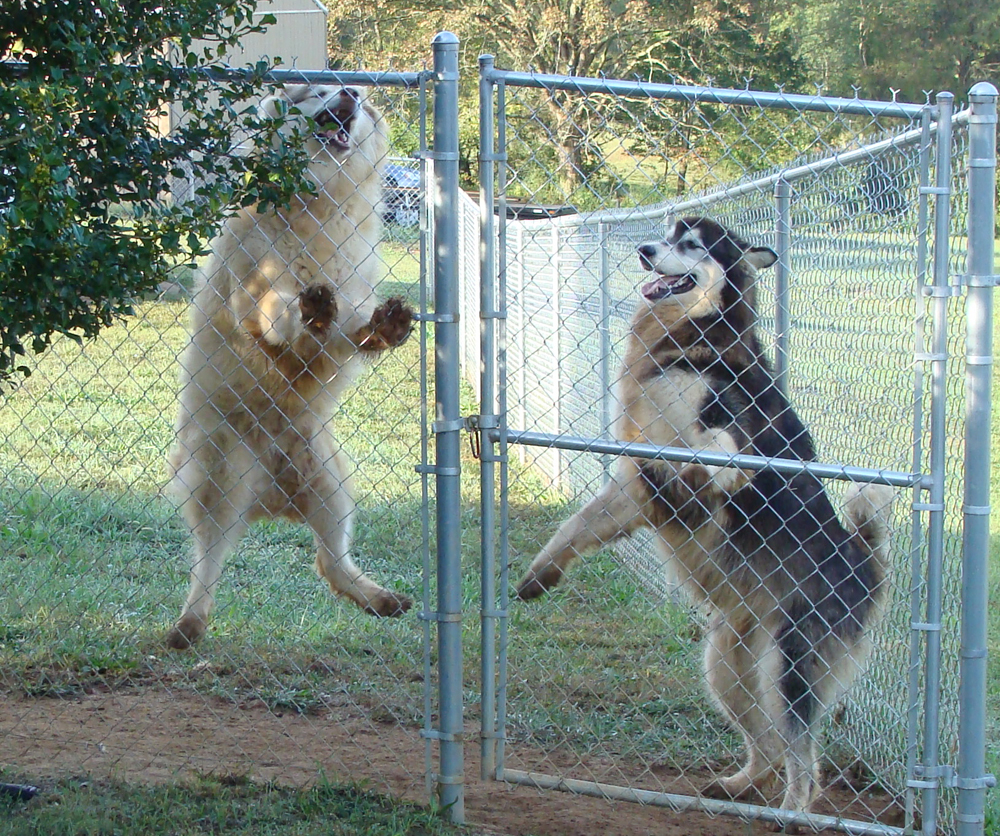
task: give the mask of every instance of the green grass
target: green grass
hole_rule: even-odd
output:
[[[239,775],[204,776],[175,785],[146,787],[118,782],[68,779],[41,785],[42,792],[29,802],[0,799],[0,836],[151,836],[322,836],[459,836],[473,831],[444,823],[443,818],[426,809],[394,801],[356,787],[335,786],[323,781],[310,788],[291,789],[272,784],[257,784]]]

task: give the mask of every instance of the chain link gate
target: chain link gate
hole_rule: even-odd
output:
[[[237,508],[239,520],[219,538],[234,548],[220,585],[200,580],[218,602],[206,639],[182,656],[164,652],[163,639],[182,602],[192,536],[163,491],[164,461],[174,440],[178,361],[188,335],[195,275],[183,272],[155,298],[136,300],[136,316],[82,346],[63,338],[32,364],[32,375],[3,398],[0,539],[4,546],[0,644],[5,766],[25,773],[166,778],[195,772],[306,784],[318,775],[424,801],[436,795],[454,818],[461,819],[461,613],[456,542],[459,429],[456,285],[451,255],[457,188],[457,41],[445,32],[433,41],[434,69],[421,72],[275,70],[268,79],[273,85],[330,85],[368,91],[367,99],[417,152],[392,147],[384,188],[354,183],[367,202],[351,219],[354,229],[328,232],[310,207],[301,215],[322,229],[298,236],[292,249],[308,254],[327,234],[361,240],[362,253],[343,257],[367,286],[357,305],[366,310],[391,296],[413,306],[417,334],[366,370],[329,422],[341,448],[314,469],[336,471],[337,497],[350,479],[357,511],[333,522],[346,530],[354,516],[353,551],[362,569],[418,604],[407,618],[377,619],[336,601],[307,568],[315,548],[304,526],[267,521],[242,532],[256,511]],[[241,243],[237,253],[263,274],[270,270],[268,255]],[[281,255],[277,273],[298,271],[300,261]],[[174,631],[167,640],[178,647],[200,635]],[[432,533],[433,496],[446,527]],[[435,109],[433,145],[428,144],[429,102]],[[185,613],[204,601],[194,586]],[[224,352],[205,366],[223,374]],[[198,184],[178,183],[177,193],[191,195]],[[240,325],[264,308],[263,296]],[[214,319],[194,336],[220,329]],[[225,84],[222,73],[205,84]],[[197,610],[203,629],[208,610]],[[438,565],[429,556],[436,541]]]
[[[922,106],[497,71],[488,55],[481,60],[481,343],[466,339],[464,362],[481,395],[483,560],[482,778],[659,806],[863,833],[935,833],[954,816],[960,833],[982,833],[984,788],[993,784],[983,765],[986,541],[982,539],[988,500],[990,301],[994,207],[981,196],[995,188],[995,89],[986,84],[973,91],[971,107],[953,115],[950,93]],[[780,794],[744,802],[701,797],[704,786],[739,765],[741,742],[701,693],[697,658],[700,628],[677,584],[666,576],[645,535],[636,534],[570,572],[564,593],[535,602],[511,602],[510,570],[520,575],[559,522],[607,483],[620,456],[816,474],[833,494],[838,482],[884,483],[897,489],[887,616],[873,631],[873,657],[826,723],[822,797],[811,815],[779,810]],[[760,325],[778,382],[816,439],[820,464],[622,443],[614,438],[615,386],[640,274],[636,245],[660,237],[683,214],[708,215],[778,254],[774,269],[757,277]],[[573,209],[522,221],[515,206],[525,200]],[[958,462],[964,432],[966,454],[980,470],[975,489]],[[958,358],[965,353],[971,401],[966,424]],[[963,511],[966,535],[966,588],[960,596]],[[950,301],[968,286],[968,320]],[[951,763],[956,749],[969,759],[957,775]],[[953,700],[961,676],[963,706]]]

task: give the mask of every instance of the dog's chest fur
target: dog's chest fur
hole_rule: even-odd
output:
[[[704,431],[721,430],[737,431],[739,447],[744,448],[757,429],[765,423],[755,400],[765,395],[769,375],[760,367],[752,345],[746,345],[730,334],[728,343],[717,345],[710,326],[703,329],[691,322],[682,323],[665,334],[652,314],[640,314],[636,319],[629,341],[619,386],[622,414],[616,435],[623,441],[645,441],[653,444],[675,446],[699,446]]]

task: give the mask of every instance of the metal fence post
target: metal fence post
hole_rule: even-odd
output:
[[[504,82],[494,82],[496,93],[496,109],[494,115],[498,168],[496,172],[498,190],[496,216],[497,235],[496,256],[498,302],[502,315],[497,321],[498,340],[497,377],[497,406],[499,445],[499,601],[506,611],[509,599],[510,557],[509,530],[509,495],[508,396],[510,381],[508,370],[509,331],[508,326],[511,305],[515,298],[520,306],[519,325],[520,339],[518,367],[521,382],[520,393],[524,393],[524,309],[523,305],[524,269],[521,259],[523,244],[521,224],[516,227],[515,245],[518,286],[517,293],[511,293],[508,287],[509,249],[507,207],[507,184],[508,180],[506,88]],[[501,616],[499,623],[497,666],[495,773],[493,777],[499,781],[504,768],[506,731],[507,664],[508,658],[509,619]],[[518,401],[524,426],[524,398]]]
[[[928,251],[931,148],[931,111],[928,107],[921,116],[921,138],[919,148],[919,193],[915,274],[914,358],[913,404],[912,469],[916,474],[924,472],[924,418],[925,364],[932,359],[926,349],[928,280]],[[921,632],[911,627],[909,644],[906,739],[905,763],[907,784],[904,803],[904,826],[910,829],[915,818],[920,729],[920,705],[923,639]],[[909,561],[910,576],[909,595],[909,614],[911,626],[921,622],[922,593],[924,585],[923,555],[925,544],[922,493],[925,487],[917,485],[911,491],[910,525],[911,537]]]
[[[528,425],[527,398],[527,381],[526,377],[527,361],[526,323],[527,315],[524,301],[526,282],[526,268],[524,262],[525,238],[523,224],[516,224],[515,229],[515,241],[514,250],[516,262],[517,285],[514,291],[511,295],[512,299],[516,299],[519,313],[517,326],[518,360],[517,382],[518,428],[523,429]],[[498,130],[502,147],[506,115],[503,110]],[[527,451],[521,446],[519,456],[522,465],[527,461]],[[507,239],[501,234],[501,245]],[[501,229],[506,220],[501,216]]]
[[[480,417],[481,440],[481,635],[481,778],[488,781],[495,776],[497,735],[496,714],[496,675],[495,668],[497,619],[502,616],[497,603],[495,553],[495,447],[488,430],[498,426],[495,393],[495,321],[497,317],[495,292],[494,147],[493,87],[486,74],[493,66],[493,56],[483,55],[480,59],[480,149],[479,153],[480,189],[480,304],[481,350]]]
[[[947,338],[948,301],[952,293],[949,281],[952,118],[954,98],[951,93],[940,93],[937,98],[936,186],[927,188],[935,197],[935,220],[933,286],[928,289],[932,297],[931,412],[930,472],[932,479],[930,491],[928,551],[925,622],[913,626],[926,634],[924,713],[923,772],[921,777],[923,825],[924,836],[936,836],[940,781],[939,755],[941,668],[941,643],[945,499],[947,416],[946,408],[948,351]]]
[[[961,669],[960,693],[957,833],[961,836],[981,836],[984,832],[985,790],[994,782],[985,773],[988,583],[990,488],[990,444],[993,305],[992,290],[997,280],[993,266],[995,221],[997,88],[986,82],[975,85],[970,92],[968,171],[968,235],[965,478],[962,594]]]
[[[453,823],[464,822],[463,764],[462,645],[460,445],[464,423],[460,415],[459,390],[460,382],[458,272],[458,194],[459,172],[458,118],[459,40],[452,32],[441,32],[433,40],[434,93],[433,188],[435,335],[435,375],[436,419],[432,426],[436,439],[436,458],[437,610],[439,657],[439,719],[440,761],[437,779],[439,800]]]
[[[776,385],[779,391],[787,394],[789,359],[788,355],[790,328],[789,290],[791,227],[790,207],[791,203],[791,185],[787,180],[781,179],[775,183],[774,189],[776,214],[775,231],[775,249],[779,259],[774,266],[775,288],[775,368]]]

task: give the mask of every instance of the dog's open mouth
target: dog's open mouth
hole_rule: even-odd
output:
[[[643,285],[640,292],[647,300],[654,301],[669,295],[684,293],[694,288],[696,279],[690,274],[671,276],[658,275],[656,279]]]
[[[316,132],[316,137],[334,150],[342,152],[348,150],[350,146],[350,131],[357,112],[358,103],[352,96],[343,94],[338,97],[336,106],[324,110],[316,114],[314,119],[321,130]]]

